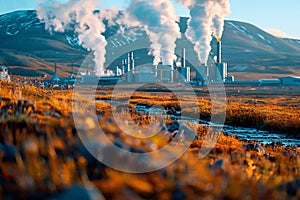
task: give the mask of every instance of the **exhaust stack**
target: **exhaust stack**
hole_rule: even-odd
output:
[[[91,75],[89,69],[89,63],[87,63],[87,66],[86,75]]]
[[[123,74],[127,73],[126,68],[126,59],[122,59],[122,74]]]
[[[181,66],[182,68],[186,68],[186,50],[184,47],[182,50],[182,55]]]
[[[221,38],[220,37],[216,37],[217,41],[217,63],[221,64],[222,62],[222,45]]]
[[[131,70],[134,71],[135,67],[134,53],[132,51],[131,53]]]
[[[132,54],[128,53],[127,64],[127,72],[131,71],[131,55]]]

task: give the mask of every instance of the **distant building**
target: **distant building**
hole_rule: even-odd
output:
[[[6,81],[10,82],[11,81],[10,77],[8,73],[8,68],[5,66],[0,66],[0,80],[2,81]]]
[[[279,78],[281,81],[282,86],[300,86],[300,77],[294,76],[291,76],[287,77]]]
[[[280,79],[262,79],[258,81],[258,85],[261,86],[280,86],[282,83]]]

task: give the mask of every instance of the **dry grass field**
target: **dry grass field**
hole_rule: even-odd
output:
[[[149,173],[137,174],[129,174],[112,169],[100,163],[88,153],[78,136],[72,113],[81,113],[83,126],[87,134],[94,128],[91,112],[98,114],[98,122],[112,142],[128,148],[134,152],[146,152],[153,151],[153,147],[160,148],[169,143],[172,133],[169,129],[165,130],[164,134],[149,138],[147,142],[135,139],[132,143],[132,137],[125,134],[116,125],[112,118],[111,111],[118,108],[104,102],[96,102],[95,108],[89,106],[92,102],[91,98],[84,97],[67,90],[47,90],[30,86],[22,86],[12,83],[0,82],[0,91],[0,199],[59,199],[78,198],[85,193],[96,191],[98,200],[101,196],[107,199],[196,199],[200,198],[211,199],[300,199],[300,148],[280,146],[276,144],[266,145],[261,145],[254,142],[249,143],[240,141],[234,137],[221,134],[216,145],[206,157],[199,159],[198,154],[200,149],[204,144],[202,139],[206,134],[207,128],[196,124],[187,125],[191,129],[195,131],[199,137],[195,139],[188,150],[175,162],[163,169]],[[292,90],[287,97],[280,94],[275,99],[261,95],[261,91],[248,90],[247,95],[241,94],[243,89],[229,88],[227,92],[227,108],[226,123],[231,125],[246,126],[286,133],[297,137],[299,133],[299,101]],[[130,98],[129,107],[139,104],[150,106],[160,104],[167,108],[178,108],[178,99],[172,94],[159,95],[138,91]],[[199,109],[202,117],[209,118],[211,106],[208,93],[205,89],[197,91]],[[133,118],[136,123],[145,123],[146,118],[141,117],[141,113],[125,113],[121,105],[120,115],[125,120],[129,117]],[[187,95],[180,115],[188,116],[190,112],[194,112],[195,102],[190,102]],[[94,97],[101,99],[111,99],[111,93],[110,88],[102,88]],[[77,110],[72,109],[72,95],[76,96]],[[167,127],[172,127],[176,120],[166,119]],[[115,158],[129,162],[126,158],[120,156]],[[122,95],[118,95],[114,100],[122,100]]]

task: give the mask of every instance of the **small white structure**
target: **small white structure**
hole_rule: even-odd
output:
[[[280,86],[282,83],[280,79],[262,79],[258,81],[258,85],[261,86]]]
[[[300,77],[294,76],[290,76],[288,77],[278,78],[280,79],[283,86],[300,86]]]
[[[0,80],[2,81],[6,81],[10,82],[11,81],[10,77],[8,73],[8,68],[5,66],[0,66]]]

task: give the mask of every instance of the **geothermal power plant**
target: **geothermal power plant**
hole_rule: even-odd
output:
[[[181,63],[178,67],[176,64],[170,65],[165,65],[162,61],[156,65],[148,64],[150,65],[135,66],[135,58],[133,52],[128,53],[128,58],[122,60],[122,68],[117,67],[114,74],[119,77],[122,77],[122,81],[128,83],[166,83],[189,82],[193,80],[203,85],[207,82],[211,82],[218,83],[227,81],[227,63],[222,63],[222,51],[221,40],[215,37],[212,42],[216,41],[216,49],[212,49],[211,54],[215,59],[208,65],[201,65],[196,67],[196,72],[194,77],[191,77],[191,67],[186,65],[186,49],[182,48]]]
[[[100,77],[90,73],[88,67],[86,72],[79,74],[78,84],[90,84],[94,83],[103,84],[115,84],[119,81],[130,84],[139,83],[171,83],[190,82],[192,81],[199,85],[203,85],[208,82],[213,83],[217,83],[224,82],[228,80],[228,78],[233,82],[233,77],[228,77],[227,66],[227,63],[222,63],[222,47],[220,38],[213,37],[212,44],[212,49],[210,56],[214,59],[211,59],[208,65],[202,65],[195,67],[195,74],[193,78],[191,75],[191,67],[186,65],[186,49],[182,48],[181,60],[180,65],[175,63],[171,65],[166,65],[161,60],[157,65],[151,64],[136,66],[134,52],[129,52],[126,59],[122,59],[121,67],[117,66],[112,70],[106,70],[104,74]],[[55,80],[57,80],[57,73],[54,74]]]
[[[175,63],[172,65],[166,65],[161,61],[156,65],[152,64],[148,64],[137,66],[134,52],[129,52],[125,58],[121,59],[120,67],[118,66],[113,67],[113,70],[106,70],[101,77],[96,76],[96,74],[91,73],[88,64],[85,72],[79,72],[76,77],[73,70],[73,63],[72,66],[72,74],[67,78],[58,78],[56,63],[54,69],[54,75],[52,79],[48,81],[54,84],[62,84],[72,85],[76,84],[87,85],[114,85],[120,82],[123,84],[156,83],[181,83],[185,82],[193,85],[204,86],[207,84],[218,84],[222,83],[228,85],[236,85],[269,86],[279,86],[300,85],[300,77],[285,77],[277,79],[247,80],[235,80],[233,76],[228,74],[228,65],[226,62],[222,62],[222,42],[220,38],[213,36],[211,43],[211,50],[208,64],[196,66],[193,71],[191,66],[187,66],[186,59],[186,48],[182,48],[179,65]]]
[[[90,50],[93,55],[94,68],[95,74],[90,73],[88,66],[85,72],[80,72],[74,77],[59,79],[56,72],[51,82],[55,84],[86,84],[113,85],[119,82],[126,84],[145,83],[166,83],[175,84],[185,82],[196,85],[202,86],[208,84],[218,84],[222,83],[229,84],[262,85],[283,85],[283,82],[290,82],[300,85],[299,77],[290,77],[290,79],[261,80],[247,81],[236,81],[233,76],[228,75],[228,64],[222,61],[222,42],[221,40],[224,29],[224,17],[230,14],[230,7],[229,0],[203,1],[186,1],[182,0],[181,2],[189,11],[189,19],[186,23],[187,31],[181,32],[174,6],[170,0],[159,1],[133,0],[128,5],[123,12],[117,14],[113,11],[106,11],[94,12],[98,9],[96,4],[91,4],[87,7],[85,1],[78,1],[72,0],[73,5],[66,3],[59,3],[40,6],[37,12],[38,19],[45,24],[45,29],[51,32],[54,31],[63,33],[69,30],[70,26],[77,25],[75,30],[78,35],[78,44],[84,48]],[[109,66],[109,70],[105,69],[106,58],[109,58],[106,54],[108,42],[105,33],[107,26],[104,22],[114,22],[123,30],[131,30],[137,27],[141,27],[145,33],[145,38],[149,39],[148,55],[153,56],[153,62],[142,65],[138,64],[142,60],[137,53],[129,49],[128,55],[118,58],[120,63],[114,63],[115,66]],[[176,41],[181,38],[184,33],[186,40],[191,42],[197,55],[197,61],[200,64],[190,64],[186,58],[186,54],[190,49],[186,46],[178,47]],[[181,48],[182,52],[180,56],[174,54],[176,49]],[[181,63],[176,63],[176,57],[181,57]],[[145,17],[144,13],[151,13],[149,17]]]

